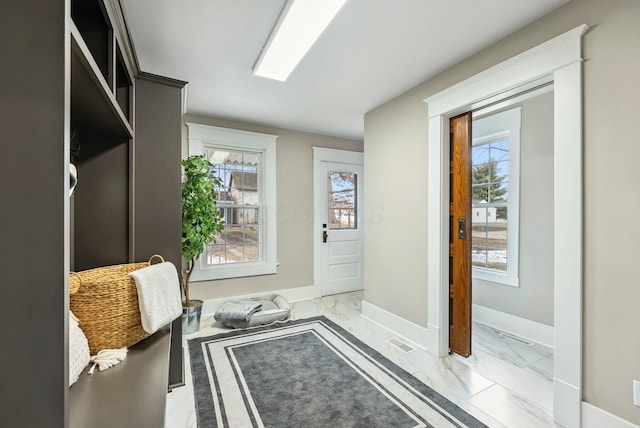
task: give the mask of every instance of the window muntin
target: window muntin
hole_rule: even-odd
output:
[[[213,147],[205,146],[205,155],[213,163],[214,175],[223,183],[221,187],[216,188],[218,209],[222,212],[225,223],[225,229],[217,235],[215,241],[207,246],[203,260],[203,264],[210,265],[253,262],[262,260],[261,254],[262,232],[262,194],[260,186],[261,162],[261,153],[237,150],[223,150]]]
[[[508,253],[508,216],[509,148],[509,141],[508,136],[491,141],[487,141],[472,147],[472,266],[500,271],[507,273]]]

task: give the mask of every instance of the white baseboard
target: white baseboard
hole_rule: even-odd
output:
[[[605,427],[610,428],[639,428],[639,426],[612,414],[602,409],[583,401],[581,406],[582,412],[582,428],[601,428]]]
[[[429,323],[427,329],[426,350],[432,354],[440,358],[444,357],[448,355],[449,348],[447,343],[447,346],[440,346],[440,328],[433,324]]]
[[[580,428],[581,413],[580,409],[581,405],[581,395],[580,388],[554,377],[553,386],[553,414],[555,422],[566,428]]]
[[[554,328],[550,326],[523,318],[512,315],[479,305],[473,303],[472,310],[472,316],[474,321],[484,324],[546,346],[554,348]]]
[[[429,336],[428,329],[411,322],[370,303],[363,300],[361,316],[366,319],[377,324],[401,338],[410,342],[419,348],[424,350],[428,350],[428,342]]]
[[[216,299],[211,299],[205,300],[203,304],[202,315],[203,317],[212,316],[216,311],[225,301],[237,299],[249,298],[267,294],[280,294],[290,302],[309,300],[319,297],[317,294],[317,287],[313,286],[305,286],[296,288],[268,291],[260,293],[255,293],[246,295],[232,296]]]

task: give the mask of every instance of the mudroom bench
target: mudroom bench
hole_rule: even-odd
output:
[[[77,382],[72,385],[69,391],[69,428],[111,428],[115,426],[122,428],[161,428],[165,426],[165,412],[168,387],[169,360],[171,340],[171,326],[167,325],[146,339],[129,348],[127,357],[119,364],[102,372],[96,368],[92,375],[87,374],[90,366],[85,369]]]

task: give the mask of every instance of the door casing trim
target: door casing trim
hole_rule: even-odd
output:
[[[448,304],[448,161],[448,119],[466,111],[472,110],[489,101],[519,91],[518,89],[541,79],[553,81],[554,89],[554,285],[555,362],[554,367],[554,420],[567,428],[580,426],[582,386],[582,221],[582,59],[581,54],[582,36],[588,29],[588,25],[582,25],[453,86],[424,100],[428,105],[429,125],[428,160],[428,309],[429,351],[440,357],[448,354],[449,335],[448,330],[449,309]]]

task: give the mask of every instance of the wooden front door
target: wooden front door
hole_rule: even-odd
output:
[[[449,346],[451,351],[467,358],[471,353],[471,223],[471,161],[470,157],[471,139],[471,112],[450,119],[450,227],[449,272],[450,308],[450,327]]]

